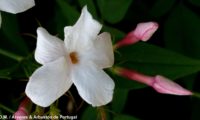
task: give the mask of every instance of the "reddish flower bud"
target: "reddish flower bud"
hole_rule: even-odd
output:
[[[116,48],[127,45],[133,44],[141,40],[143,41],[147,41],[153,34],[158,28],[159,25],[155,22],[147,22],[143,23],[139,23],[136,27],[135,30],[134,30],[130,32],[121,40],[117,43],[115,44],[114,48]]]
[[[133,34],[139,39],[143,41],[145,41],[149,40],[154,33],[158,28],[159,25],[155,22],[147,22],[145,23],[139,23],[134,31],[134,33]]]
[[[162,76],[158,75],[154,77],[150,76],[144,75],[135,71],[121,68],[118,68],[114,70],[116,73],[124,77],[128,78],[132,80],[139,81],[137,82],[143,83],[149,86],[150,86],[156,90],[157,92],[165,94],[183,95],[190,95],[194,94],[190,91],[182,87],[176,83]]]
[[[162,76],[158,75],[156,76],[155,76],[153,81],[154,81],[152,85],[151,85],[157,92],[167,94],[182,95],[190,95],[194,94],[190,91],[182,87],[176,83]]]
[[[29,114],[28,109],[29,111],[29,109],[32,104],[30,100],[31,99],[25,98],[21,103],[19,106],[18,110],[14,113],[15,119],[18,120],[26,120]]]
[[[21,107],[14,113],[15,119],[16,120],[26,120],[26,119],[28,116],[28,112],[25,108]]]

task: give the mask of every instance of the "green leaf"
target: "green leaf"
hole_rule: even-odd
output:
[[[14,53],[9,52],[11,51],[4,50],[0,48],[0,55],[2,55],[12,59],[19,62],[23,59],[23,57],[18,55]]]
[[[158,74],[163,75],[172,79],[175,79],[183,77],[199,71],[200,69],[200,61],[190,58],[174,52],[165,49],[152,45],[144,43],[141,42],[130,46],[124,47],[119,49],[119,54],[116,54],[115,59],[116,57],[116,61],[120,61],[119,66],[127,68],[136,70],[145,74],[152,75],[156,75]]]
[[[2,13],[3,22],[2,20],[2,25],[0,30],[1,42],[0,47],[5,49],[9,49],[9,51],[10,51],[17,54],[22,55],[27,55],[28,53],[28,49],[25,42],[22,38],[20,34],[21,34],[19,30],[19,28],[17,20],[16,15],[11,14],[2,12],[1,15]]]
[[[40,65],[35,62],[30,60],[27,60],[23,62],[21,66],[24,72],[24,76],[29,77],[32,75],[32,74]]]
[[[107,21],[114,24],[115,23],[120,22],[124,17],[127,11],[133,0],[108,0],[110,1],[106,0],[97,0],[97,3],[99,7],[102,17]]]
[[[14,68],[10,68],[8,69],[4,69],[0,70],[0,78],[2,79],[6,79],[10,80],[11,79],[10,75],[10,71],[14,70],[12,69]]]
[[[200,119],[199,110],[200,112],[200,108],[199,105],[200,107],[200,102],[199,98],[193,98],[191,104],[192,102],[191,106],[192,110],[191,108],[191,120],[199,120]]]
[[[86,108],[81,117],[81,120],[96,120],[97,118],[97,109],[93,107],[90,106]]]
[[[117,43],[115,42],[118,41],[122,39],[125,35],[125,33],[115,28],[108,26],[104,25],[102,29],[102,31],[107,32],[109,32],[111,34],[112,38],[113,41],[114,39],[113,43]]]
[[[68,21],[69,24],[72,25],[77,21],[80,14],[75,7],[70,5],[66,0],[56,0],[56,2],[60,9],[63,15]]]
[[[126,89],[118,89],[116,88],[114,92],[114,94],[112,102],[112,110],[116,112],[117,113],[123,112],[122,111],[125,105],[128,95],[128,90]]]
[[[150,14],[154,15],[152,16],[160,17],[164,15],[171,10],[171,9],[176,1],[174,0],[157,0],[154,4],[151,10],[150,9]]]
[[[0,109],[3,110],[4,110],[13,114],[14,112],[15,114],[15,111],[6,106],[1,103],[0,104]]]
[[[83,113],[81,117],[81,120],[98,120],[103,119],[110,120],[110,113],[109,115],[107,111],[111,111],[107,109],[107,106],[101,107],[94,107],[88,106]]]
[[[79,3],[82,9],[86,4],[88,8],[88,9],[94,18],[97,18],[97,14],[94,2],[93,0],[78,0]]]
[[[186,88],[190,90],[192,90],[193,89],[195,85],[195,81],[198,75],[198,73],[194,73],[194,74],[189,75],[181,79],[181,82],[183,82]]]
[[[12,75],[14,78],[29,78],[36,69],[41,66],[42,65],[40,65],[36,62],[34,58],[34,54],[32,53],[31,53],[25,58],[24,59],[22,62],[21,61],[19,65],[20,65],[17,70],[14,71]]]
[[[8,57],[0,54],[1,63],[0,66],[0,78],[4,79],[5,80],[11,80],[12,76],[11,74],[15,71],[19,64],[19,62],[15,60],[11,59]]]
[[[200,58],[200,46],[199,48],[200,42],[200,37],[199,33],[200,29],[200,17],[192,11],[182,4],[179,4],[173,11],[170,15],[166,21],[164,28],[164,38],[166,45],[166,47],[178,52],[182,53],[185,55],[196,58]]]
[[[113,120],[140,120],[132,116],[126,115],[117,115],[119,116],[115,116]]]
[[[65,18],[61,10],[59,9],[61,8],[57,8],[55,11],[55,13],[54,20],[56,24],[55,27],[55,33],[57,33],[59,38],[60,38],[64,39],[64,27],[69,25],[67,21],[67,20],[66,16]]]
[[[9,63],[4,63],[7,65],[5,66],[1,67],[0,74],[0,78],[7,79],[7,80],[11,80],[19,78],[26,78],[30,77],[34,70],[38,68],[39,66],[40,65],[36,63],[33,57],[33,54],[32,53],[30,54],[26,57],[24,57],[24,59],[19,62],[12,63],[12,65],[9,61]],[[2,61],[5,60],[6,60],[4,57]],[[1,55],[0,57],[2,58]]]
[[[200,1],[198,0],[190,0],[188,1],[197,6],[200,6]]]
[[[63,38],[64,34],[64,28],[65,26],[69,26],[74,25],[76,21],[77,21],[80,14],[75,7],[75,6],[68,5],[70,4],[67,1],[63,0],[56,0],[55,16],[53,17],[56,25],[56,31],[54,32],[58,33],[59,37],[59,38]]]

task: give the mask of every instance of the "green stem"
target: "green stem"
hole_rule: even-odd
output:
[[[84,103],[83,99],[82,101],[78,107],[77,106],[76,112],[78,112],[83,105]]]
[[[101,107],[97,108],[100,109],[102,109],[114,115],[118,115],[119,114],[111,110]]]
[[[200,93],[195,93],[197,92],[193,93],[193,96],[198,97],[196,98],[200,98]]]
[[[55,104],[56,108],[57,106],[58,108],[59,100],[56,100]]]
[[[39,115],[43,115],[44,113],[44,108],[39,106],[36,106],[36,108],[34,114]]]
[[[15,114],[15,111],[1,104],[0,103],[0,108],[1,108],[13,114],[14,112]]]
[[[33,35],[35,34],[27,33],[22,33],[22,35],[28,36],[33,38],[36,39],[37,39],[37,36]]]
[[[50,115],[52,116],[56,116],[54,115],[58,116],[60,114],[60,110],[55,106],[55,103],[53,103],[50,107]]]
[[[8,51],[1,49],[0,50],[0,54],[6,56],[19,62],[23,59],[23,57],[12,53]]]

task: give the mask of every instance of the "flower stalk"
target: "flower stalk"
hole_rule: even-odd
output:
[[[23,57],[18,55],[2,49],[0,49],[0,54],[10,58],[19,62],[23,60]]]
[[[159,75],[153,76],[149,76],[136,72],[137,71],[121,68],[115,68],[114,70],[115,74],[116,72],[117,74],[132,80],[145,84],[152,87],[155,90],[159,93],[167,94],[180,95],[193,95],[193,93],[191,91],[184,88],[179,85],[171,80],[168,80],[170,79],[164,77],[164,76]]]

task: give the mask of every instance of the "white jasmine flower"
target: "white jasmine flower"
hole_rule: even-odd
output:
[[[87,11],[87,7],[84,7],[82,11],[81,15],[79,19],[74,26],[68,26],[64,28],[65,36],[64,42],[63,41],[54,36],[50,35],[44,28],[39,27],[37,30],[38,37],[37,40],[37,45],[35,53],[35,60],[43,65],[34,72],[31,77],[26,87],[26,93],[29,98],[35,103],[40,106],[46,107],[53,103],[57,99],[65,93],[71,86],[74,83],[80,95],[85,101],[93,106],[99,106],[104,105],[108,103],[112,100],[114,85],[113,81],[103,70],[103,68],[107,68],[113,66],[114,58],[112,44],[110,34],[105,32],[98,35],[103,25],[100,24],[92,18],[91,14]]]
[[[0,11],[3,11],[15,14],[18,13],[23,12],[30,8],[34,6],[35,4],[34,0],[0,0]],[[1,14],[0,16],[0,27],[1,25],[2,20],[1,18]]]

